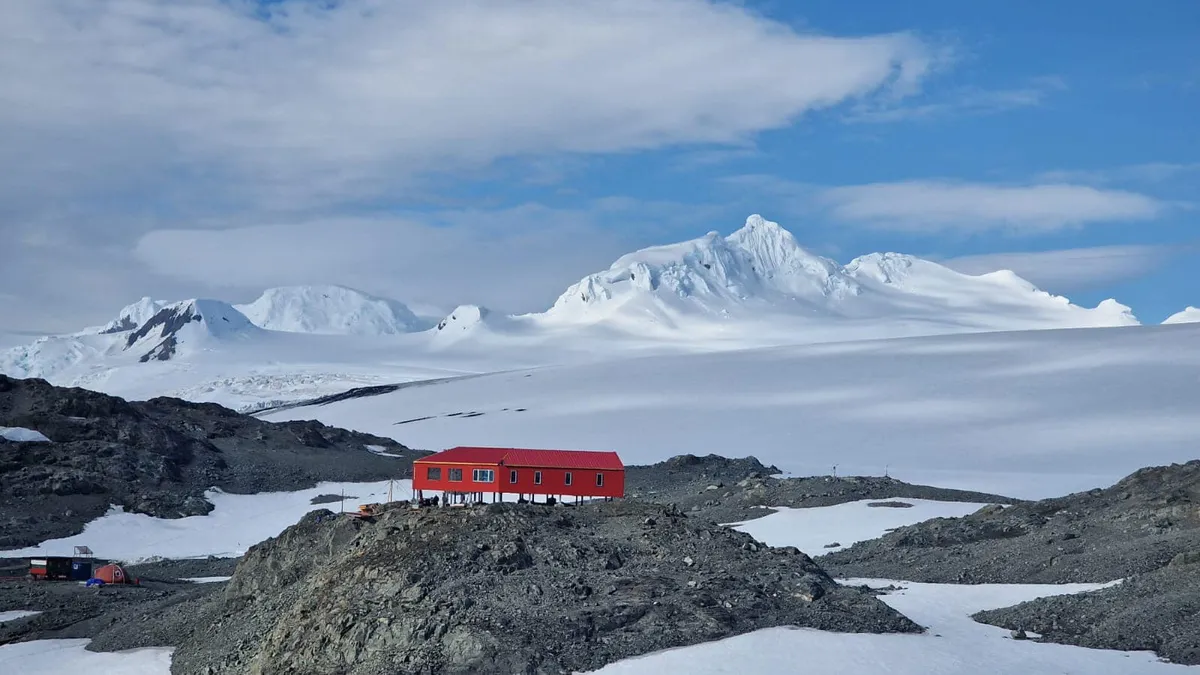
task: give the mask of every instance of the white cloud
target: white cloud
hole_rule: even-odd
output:
[[[945,231],[975,232],[998,229],[1006,229],[1026,233],[1048,232],[1095,222],[1139,221],[1154,218],[1166,208],[1164,204],[1146,195],[1118,190],[1103,190],[1088,186],[1067,184],[1039,184],[1018,186],[927,181],[903,181],[827,188],[819,192],[816,199],[835,219],[884,229],[922,233]]]
[[[885,91],[912,92],[936,59],[920,40],[905,34],[839,38],[804,34],[733,4],[711,0],[554,0],[350,0],[334,3],[285,0],[266,9],[248,0],[42,0],[5,6],[0,36],[0,171],[21,176],[8,197],[79,194],[84,185],[104,195],[164,186],[216,200],[288,203],[378,195],[413,174],[543,153],[594,153],[656,148],[672,144],[737,142],[758,131],[786,126],[806,111]]]
[[[1177,252],[1179,248],[1162,245],[1115,245],[1083,248],[1029,252],[1007,252],[956,257],[940,261],[946,266],[964,273],[977,275],[1002,270],[1010,270],[1038,286],[1051,292],[1062,293],[1097,288],[1115,282],[1139,277],[1151,271]]]

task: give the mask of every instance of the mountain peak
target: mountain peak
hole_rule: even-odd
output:
[[[117,318],[103,327],[99,332],[103,334],[119,333],[134,330],[151,318],[170,302],[155,300],[149,296],[145,296],[136,302],[126,306],[120,312]]]
[[[171,359],[180,345],[215,338],[220,339],[251,331],[259,330],[246,317],[229,304],[217,300],[193,299],[166,305],[151,317],[126,336],[124,350],[149,348],[138,360],[142,362],[153,360],[167,361]]]
[[[371,295],[360,290],[338,285],[308,285],[270,288],[252,303],[234,306],[254,324],[264,329],[287,332],[323,334],[387,335],[413,332],[427,327],[407,306],[398,301]]]
[[[788,232],[776,222],[767,220],[759,214],[752,214],[747,217],[743,226],[739,231],[744,230],[771,230],[783,232]]]
[[[678,309],[691,309],[724,316],[732,309],[747,302],[770,302],[807,301],[848,291],[854,293],[854,283],[839,276],[837,264],[800,248],[791,232],[757,214],[751,214],[741,228],[726,237],[714,231],[700,238],[679,243],[648,247],[621,257],[608,270],[586,277],[563,293],[548,314],[563,317],[583,312],[597,319],[603,317],[589,308],[605,305],[616,307],[636,300],[642,304],[640,311],[657,315],[662,308],[643,305],[679,305]]]

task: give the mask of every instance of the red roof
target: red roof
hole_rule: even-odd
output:
[[[468,464],[500,464],[509,450],[502,448],[470,447],[456,447],[416,460],[417,462],[461,463]]]
[[[606,451],[590,451],[477,447],[456,447],[416,460],[418,462],[478,464],[490,464],[517,467],[536,467],[590,470],[623,470],[624,466],[616,452]]]

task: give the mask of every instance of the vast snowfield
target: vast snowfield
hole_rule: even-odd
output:
[[[414,447],[435,450],[460,445],[480,445],[617,450],[627,464],[654,462],[682,453],[754,456],[795,475],[841,474],[889,475],[906,481],[1039,498],[1107,485],[1141,467],[1194,459],[1200,423],[1193,410],[1200,399],[1200,325],[994,333],[854,342],[635,359],[501,373],[320,406],[296,408],[266,415],[269,420],[316,418],[326,423],[389,436]]]

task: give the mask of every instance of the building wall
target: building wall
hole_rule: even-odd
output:
[[[414,463],[413,487],[418,490],[460,492],[500,492],[500,477],[501,469],[498,465],[472,464]],[[495,481],[491,483],[478,483],[473,480],[473,474],[474,470],[490,470],[495,472]],[[441,475],[439,480],[429,479],[426,470],[430,468],[440,469]],[[460,470],[462,474],[462,481],[451,481],[450,476],[452,470]]]
[[[552,468],[503,467],[503,475],[499,477],[504,487],[503,492],[532,494],[598,497],[624,497],[624,471],[613,470],[575,469],[568,470]],[[597,486],[596,475],[603,475],[603,485]],[[537,472],[541,472],[541,484],[534,483]],[[571,484],[567,485],[565,476],[571,474]],[[513,471],[518,475],[515,483],[511,480]]]
[[[421,462],[414,465],[413,489],[437,492],[500,492],[512,494],[527,494],[595,497],[624,497],[624,471],[615,470],[573,469],[569,470],[552,468],[507,467],[500,465],[454,465]],[[493,483],[474,482],[472,474],[474,469],[489,469],[495,472]],[[428,478],[426,468],[437,468],[441,470],[441,477],[438,481]],[[462,481],[449,481],[451,469],[462,469]],[[603,475],[603,485],[597,486],[597,475]],[[567,474],[571,474],[571,484],[567,485]],[[535,481],[540,471],[541,477],[540,484]],[[511,479],[516,472],[516,482]]]

